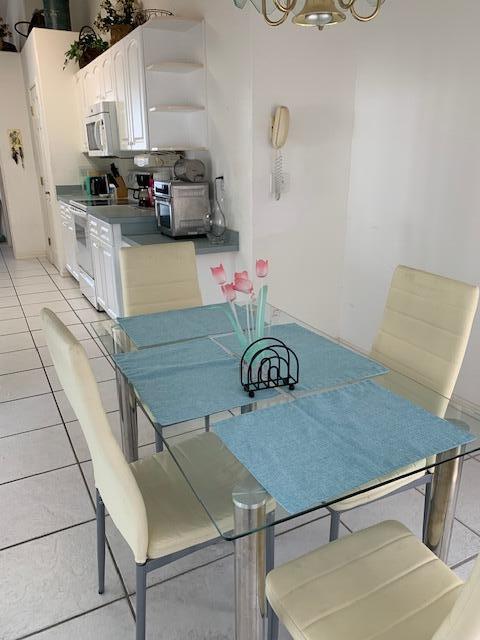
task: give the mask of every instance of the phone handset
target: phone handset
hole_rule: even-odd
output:
[[[286,191],[288,182],[286,174],[284,173],[282,149],[286,142],[288,137],[290,121],[290,116],[289,109],[285,106],[280,106],[276,108],[273,120],[271,138],[272,146],[276,151],[273,163],[272,180],[272,191],[276,200],[280,199],[282,193]]]

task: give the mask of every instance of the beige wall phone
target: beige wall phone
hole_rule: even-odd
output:
[[[286,143],[289,131],[290,119],[289,109],[285,106],[280,106],[276,108],[273,120],[271,140],[273,147],[276,151],[273,163],[272,180],[272,192],[276,200],[280,199],[282,193],[286,192],[288,188],[288,176],[284,171],[284,161],[281,149]]]

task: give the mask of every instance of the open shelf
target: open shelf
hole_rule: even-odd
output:
[[[170,61],[165,61],[157,63],[150,64],[146,67],[147,71],[159,72],[168,73],[178,73],[185,74],[190,73],[203,68],[204,66],[203,64],[192,62]]]
[[[205,111],[205,107],[196,105],[157,105],[148,108],[149,112],[176,113],[189,113]]]
[[[154,29],[184,32],[189,30],[202,23],[202,20],[197,20],[173,16],[163,16],[161,17],[151,18],[143,27]]]

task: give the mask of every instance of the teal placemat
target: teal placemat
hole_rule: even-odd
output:
[[[430,456],[473,441],[476,437],[412,404],[370,381],[364,381],[338,389],[226,420],[216,424],[214,430],[236,457],[281,506],[291,514],[298,513],[354,490],[360,486]]]
[[[134,387],[140,399],[148,408],[159,424],[166,426],[227,410],[251,404],[251,400],[240,385],[239,362],[212,340],[205,338],[184,343],[167,345],[113,356],[117,366]],[[255,400],[262,400],[278,395],[273,389],[257,392]]]
[[[299,360],[300,382],[297,386],[297,390],[307,390],[324,389],[384,374],[388,371],[384,366],[366,357],[354,352],[296,324],[273,325],[269,331],[269,336],[281,339],[295,352]],[[241,355],[238,340],[233,336],[224,336],[216,340],[234,353]]]
[[[137,347],[141,348],[214,335],[232,332],[232,326],[226,314],[229,307],[225,304],[212,305],[145,315],[119,318],[117,322]],[[246,316],[243,308],[238,308],[238,315],[241,322],[245,323]]]

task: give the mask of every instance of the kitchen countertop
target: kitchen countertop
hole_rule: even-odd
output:
[[[224,243],[216,245],[210,243],[206,237],[199,237],[174,239],[159,233],[136,235],[126,235],[122,237],[123,241],[131,246],[139,246],[157,244],[168,244],[185,241],[192,241],[195,246],[196,255],[230,252],[239,252],[239,232],[227,229]]]
[[[155,220],[155,214],[154,209],[150,208],[146,209],[133,204],[127,205],[87,206],[86,213],[96,218],[109,224],[125,224],[134,223],[144,219],[151,220]]]
[[[206,237],[198,237],[174,239],[160,233],[157,229],[154,209],[140,208],[137,204],[132,203],[127,205],[116,205],[118,204],[86,207],[86,213],[109,224],[120,224],[122,228],[122,241],[131,246],[138,246],[158,244],[168,244],[185,241],[193,241],[197,255],[239,251],[239,232],[227,229],[224,243],[219,245],[211,244]],[[74,185],[56,186],[58,200],[69,204],[70,200],[83,199],[86,195],[80,186]]]

